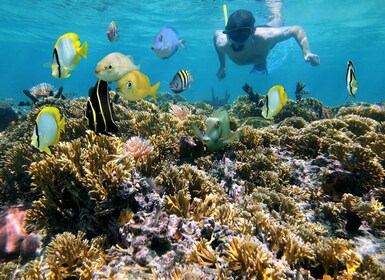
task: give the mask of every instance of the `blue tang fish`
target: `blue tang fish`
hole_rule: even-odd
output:
[[[184,47],[185,40],[183,39],[179,39],[179,35],[177,31],[173,28],[169,26],[166,26],[161,29],[158,34],[154,37],[154,41],[152,46],[152,50],[162,59],[166,59],[170,57],[177,51],[179,46]]]

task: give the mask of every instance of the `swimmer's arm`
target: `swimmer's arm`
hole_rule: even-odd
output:
[[[217,38],[218,40],[218,32],[220,31],[217,31],[214,36],[213,41],[215,48],[220,64],[219,71],[218,69],[217,76],[220,80],[224,78],[226,74],[226,59],[225,55],[219,48]]]
[[[272,41],[270,42],[274,44],[284,41],[293,37],[301,48],[305,61],[309,62],[313,65],[319,65],[319,58],[316,54],[311,53],[309,43],[305,32],[302,27],[298,26],[288,26],[290,27],[272,28],[265,28],[263,36],[266,40]]]

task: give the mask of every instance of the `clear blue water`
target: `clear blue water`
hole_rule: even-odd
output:
[[[219,97],[223,96],[226,90],[231,94],[231,102],[243,93],[241,86],[246,82],[253,86],[254,90],[264,94],[272,85],[281,84],[286,88],[290,98],[294,98],[295,84],[300,80],[307,84],[307,90],[312,92],[312,96],[322,101],[325,105],[332,106],[343,104],[347,95],[345,76],[347,60],[352,60],[357,69],[356,74],[359,84],[356,100],[373,103],[385,99],[385,26],[383,22],[385,11],[383,0],[353,1],[342,0],[338,1],[324,0],[304,1],[298,0],[286,1],[284,7],[285,25],[301,25],[307,33],[312,51],[321,57],[321,65],[315,68],[304,62],[299,48],[293,39],[274,49],[269,60],[271,73],[267,76],[250,74],[251,66],[239,66],[229,61],[226,80],[220,81],[215,77],[219,64],[213,45],[212,39],[214,31],[224,27],[222,5],[227,3],[229,14],[236,9],[243,8],[253,11],[259,24],[266,23],[266,13],[260,1],[243,0],[231,1],[200,1],[196,0],[184,1],[117,1],[107,0],[101,1],[71,0],[33,1],[21,0],[17,1],[2,0],[0,5],[1,87],[0,98],[13,98],[16,102],[27,99],[21,91],[42,82],[48,82],[56,87],[63,86],[65,92],[73,92],[77,96],[87,96],[89,88],[95,84],[97,78],[94,74],[95,64],[110,52],[116,51],[134,56],[135,62],[141,64],[141,71],[149,76],[152,83],[161,82],[160,91],[169,91],[168,84],[179,69],[190,69],[194,79],[191,89],[181,94],[190,102],[205,99],[210,99],[212,88]],[[88,59],[82,59],[69,79],[56,79],[51,76],[50,64],[54,45],[58,37],[67,32],[78,33],[82,42],[87,41],[89,45]],[[180,49],[174,56],[167,60],[160,60],[150,48],[154,35],[165,25],[172,25],[186,41],[186,49]],[[106,37],[106,29],[111,20],[117,21],[120,31],[120,41],[111,44]]]

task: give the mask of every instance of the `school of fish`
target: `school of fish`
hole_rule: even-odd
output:
[[[95,67],[95,74],[98,79],[88,99],[85,114],[87,126],[98,134],[113,135],[120,130],[114,120],[113,104],[110,98],[110,93],[108,83],[116,83],[116,92],[118,96],[130,101],[138,101],[150,95],[156,104],[157,98],[156,94],[161,82],[151,85],[150,78],[140,71],[140,65],[136,65],[132,56],[123,54],[119,52],[111,52],[101,59]],[[88,42],[81,43],[79,35],[70,31],[60,36],[54,44],[51,67],[53,77],[60,79],[69,78],[77,66],[82,57],[87,59],[88,49]],[[65,120],[57,108],[48,106],[42,108],[37,116],[32,137],[31,144],[40,151],[51,155],[50,147],[55,145],[60,140],[60,133],[64,132]],[[215,113],[213,117],[208,118],[207,130],[204,136],[195,126],[194,129],[199,139],[207,145],[209,150],[213,151],[224,146],[228,142],[232,141],[238,137],[238,132],[230,133],[227,112],[222,110]],[[151,48],[160,59],[170,59],[180,47],[185,48],[185,39],[180,39],[178,32],[172,26],[163,26],[155,36]],[[289,97],[282,85],[274,85],[268,92],[262,101],[261,116],[267,119],[273,119],[282,109]],[[189,70],[182,69],[177,72],[169,83],[170,90],[176,94],[180,94],[189,88],[193,80]],[[349,96],[356,98],[358,84],[355,73],[356,69],[350,59],[347,63],[346,78],[346,86]],[[106,34],[110,43],[119,42],[120,34],[116,21],[111,21],[107,28]],[[227,10],[224,6],[225,23],[227,19]]]

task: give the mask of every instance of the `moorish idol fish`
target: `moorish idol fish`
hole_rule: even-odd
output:
[[[134,70],[127,73],[127,74],[117,81],[116,86],[116,91],[118,95],[127,100],[131,101],[135,101],[140,100],[144,98],[149,95],[151,95],[155,103],[157,102],[156,93],[159,87],[160,82],[156,83],[155,85],[151,86],[149,77],[142,73],[136,70]]]
[[[355,76],[355,67],[352,62],[352,61],[349,60],[347,63],[346,81],[346,84],[348,92],[349,95],[354,97],[354,99],[357,92],[357,89],[358,83]]]
[[[113,110],[112,103],[109,96],[108,84],[104,81],[99,79],[96,83],[94,88],[88,101],[87,100],[86,116],[87,124],[91,130],[95,131],[97,134],[100,133],[111,136],[111,133],[115,133],[118,132],[118,128],[115,123],[113,119]]]
[[[32,138],[31,145],[39,149],[40,152],[44,152],[51,156],[51,153],[49,146],[55,145],[59,141],[60,135],[60,131],[64,131],[65,127],[65,121],[64,117],[61,117],[59,110],[55,107],[44,107],[39,113],[36,119],[35,126]]]
[[[285,92],[284,88],[280,85],[276,85],[271,88],[268,92],[265,98],[263,107],[262,108],[262,116],[267,119],[273,119],[281,110],[286,103],[288,99],[287,93]]]
[[[52,63],[51,65],[52,71],[52,76],[56,78],[66,78],[70,77],[70,73],[75,68],[79,61],[81,57],[87,58],[88,45],[85,41],[81,47],[80,44],[80,39],[78,35],[74,33],[66,33],[58,38],[54,47]]]
[[[173,79],[169,84],[170,88],[173,92],[178,94],[182,92],[187,89],[192,81],[192,77],[189,71],[187,70],[181,70],[177,72],[173,78]]]

